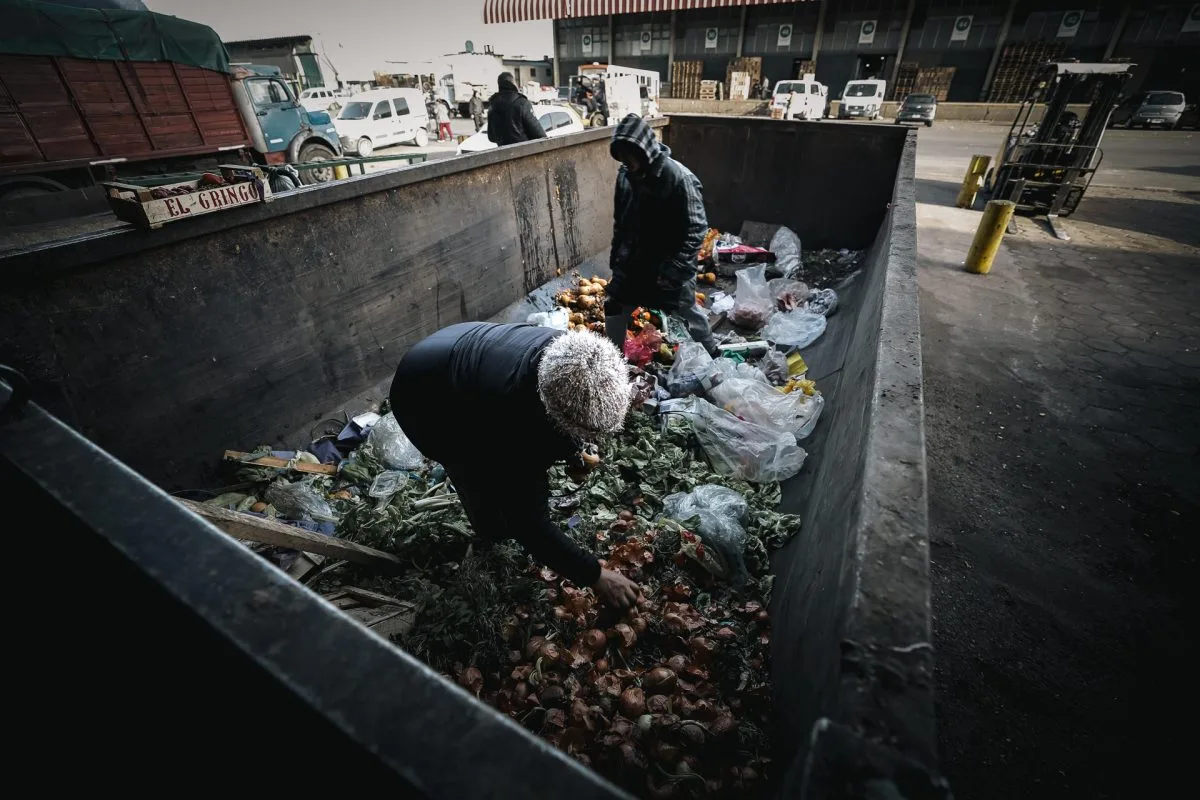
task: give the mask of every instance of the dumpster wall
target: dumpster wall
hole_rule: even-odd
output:
[[[489,317],[546,281],[606,248],[611,237],[613,162],[608,153],[608,133],[597,132],[357,178],[280,197],[268,205],[216,214],[150,231],[122,230],[0,258],[5,277],[0,297],[0,361],[23,370],[45,406],[140,472],[164,486],[194,486],[205,477],[197,471],[226,447],[280,441],[286,433],[311,427],[315,414],[388,378],[408,346],[447,324]]]
[[[839,247],[870,248],[860,274],[839,290],[840,305],[821,338],[803,354],[826,400],[825,412],[812,437],[802,443],[811,454],[803,472],[784,486],[784,509],[803,515],[801,531],[774,559],[772,667],[778,763],[790,765],[781,796],[797,796],[819,720],[827,718],[859,733],[867,742],[883,742],[899,751],[898,756],[929,768],[935,763],[928,583],[927,532],[919,322],[916,296],[914,174],[916,134],[895,126],[788,123],[761,119],[673,116],[665,135],[674,152],[703,182],[712,225],[737,232],[745,221],[783,222],[798,233],[805,248]],[[840,745],[823,749],[822,758],[859,760]]]

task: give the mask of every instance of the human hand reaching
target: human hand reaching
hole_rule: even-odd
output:
[[[640,586],[620,573],[614,570],[602,569],[598,580],[592,587],[600,599],[609,605],[622,612],[633,606],[640,596]]]

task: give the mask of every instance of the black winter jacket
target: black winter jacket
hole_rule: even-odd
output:
[[[536,559],[581,586],[592,586],[599,577],[600,565],[548,519],[549,484],[547,469],[577,452],[574,443],[555,428],[547,416],[537,389],[537,369],[543,349],[562,332],[543,327],[484,323],[461,323],[444,329],[417,343],[401,360],[390,391],[391,409],[406,434],[424,455],[444,465],[459,495],[477,534],[492,541],[514,538]]]
[[[502,80],[499,84],[500,90],[489,98],[488,123],[488,139],[500,146],[503,146],[546,137],[546,133],[533,113],[531,104],[512,82]]]
[[[611,146],[615,154],[619,142],[633,143],[645,156],[649,165],[640,173],[632,176],[623,164],[617,174],[614,202],[614,230],[610,260],[613,278],[607,294],[621,303],[650,306],[670,311],[693,304],[697,266],[696,257],[708,228],[700,181],[690,170],[670,157],[670,149],[656,139],[651,128],[637,115],[629,114],[618,124]],[[667,288],[658,286],[660,277]]]

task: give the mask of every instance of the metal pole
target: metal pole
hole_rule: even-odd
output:
[[[553,54],[552,59],[553,83],[555,87],[560,86],[560,67],[559,44],[559,35],[560,33],[558,20],[553,20],[552,35]]]
[[[896,84],[900,67],[904,54],[908,37],[910,32],[911,22],[914,12],[916,0],[909,0],[905,19],[902,28],[897,53],[888,84],[891,87],[893,100],[895,98]]]
[[[672,9],[669,13],[668,56],[668,79],[671,83],[671,97],[678,97],[678,91],[674,84],[674,71],[676,39],[676,11]]]
[[[987,69],[979,98],[980,102],[986,102],[992,80],[1006,39],[1007,39],[1017,0],[1011,0],[999,32],[995,48]]]
[[[1102,58],[1102,61],[1107,61],[1112,58],[1122,36],[1131,11],[1130,5],[1126,4],[1123,8],[1111,38]]]
[[[973,241],[968,252],[965,265],[966,270],[978,274],[988,274],[1016,205],[1014,202],[1006,200],[992,200],[987,203]]]
[[[956,202],[957,208],[971,208],[974,203],[975,197],[979,189],[980,182],[990,163],[991,157],[987,155],[973,155],[966,174],[963,180]]]
[[[740,59],[743,55],[744,38],[747,14],[747,7],[743,5],[740,10],[740,15],[736,49],[736,57]]]
[[[826,11],[828,5],[827,0],[820,0],[817,24],[814,40],[811,59],[814,73],[817,67],[817,61],[820,48],[822,42]],[[791,76],[797,78],[803,76]]]

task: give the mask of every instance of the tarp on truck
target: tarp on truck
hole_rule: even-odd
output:
[[[0,0],[0,54],[64,57],[108,61],[173,62],[227,73],[231,71],[228,54],[219,36],[209,27],[175,17],[146,11],[80,8],[28,0]]]

